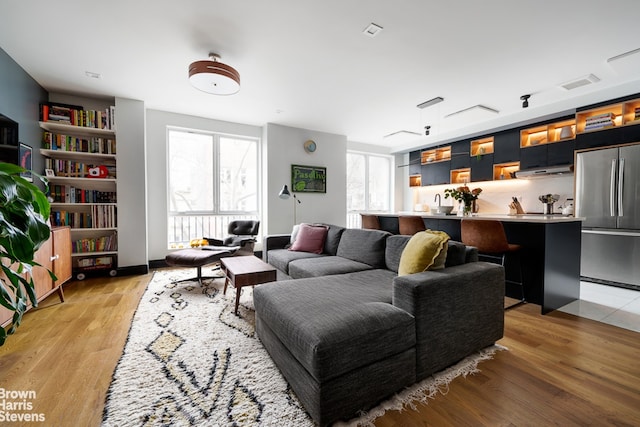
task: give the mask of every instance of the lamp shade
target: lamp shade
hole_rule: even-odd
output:
[[[285,184],[281,190],[279,194],[279,197],[282,199],[288,199],[291,195],[286,184]]]
[[[195,61],[189,65],[189,79],[192,85],[196,88],[207,93],[219,95],[230,95],[238,92],[240,88],[240,76],[237,70],[230,66],[217,61],[218,56],[214,54],[210,54],[210,60]]]

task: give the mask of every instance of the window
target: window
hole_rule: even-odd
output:
[[[226,235],[228,223],[236,219],[258,219],[259,193],[258,141],[254,139],[202,132],[168,129],[168,237],[169,247],[178,247],[187,243],[192,239],[206,237],[221,237]]]
[[[391,158],[386,156],[353,152],[347,152],[347,224],[351,227],[359,226],[359,213],[363,211],[390,211],[392,192],[391,185],[392,181]]]

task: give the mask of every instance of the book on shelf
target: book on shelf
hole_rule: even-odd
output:
[[[89,138],[85,138],[54,133],[46,131],[43,134],[43,149],[78,152],[97,154],[116,154],[116,144],[114,138],[93,137]]]
[[[98,252],[113,251],[117,251],[117,237],[115,233],[109,235],[97,237],[79,239],[72,242],[72,252],[77,254],[82,253]]]
[[[117,193],[104,191],[81,189],[70,185],[50,184],[49,187],[48,196],[52,199],[54,203],[117,203]]]
[[[100,129],[115,130],[115,106],[111,106],[103,110],[85,110],[82,106],[51,102],[44,102],[40,104],[40,121],[45,122],[54,122],[76,126]]]

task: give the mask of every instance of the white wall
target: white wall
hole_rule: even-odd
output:
[[[148,265],[147,242],[147,182],[146,177],[145,110],[143,101],[120,98],[115,98],[116,114],[117,170],[118,226],[118,268]]]
[[[263,136],[266,143],[263,188],[264,202],[263,233],[268,234],[286,233],[291,231],[294,222],[293,199],[283,200],[277,197],[284,183],[288,185],[291,192],[291,165],[295,164],[327,167],[327,193],[296,193],[302,203],[298,204],[296,208],[297,222],[321,222],[345,226],[346,220],[346,158],[347,140],[345,136],[284,126],[270,123],[266,125]],[[316,142],[317,150],[313,153],[307,153],[303,147],[304,142],[310,139]]]
[[[167,248],[167,146],[166,135],[168,126],[207,131],[260,138],[262,131],[261,127],[240,124],[184,115],[149,109],[147,113],[146,128],[148,152],[147,157],[148,205],[147,225],[149,233],[148,255],[150,260],[163,260],[169,252]]]

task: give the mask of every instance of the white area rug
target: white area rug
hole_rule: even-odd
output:
[[[254,315],[251,288],[243,288],[238,316],[234,314],[235,289],[228,289],[226,295],[222,295],[223,279],[205,280],[202,287],[195,281],[172,283],[194,275],[195,269],[160,270],[154,274],[135,314],[124,351],[113,376],[103,415],[103,426],[310,426],[314,425],[254,333]],[[344,425],[368,425],[387,410],[413,406],[409,402],[425,401],[439,392],[446,392],[447,386],[455,377],[476,372],[478,362],[488,359],[501,347],[494,346],[464,360],[456,365],[405,390],[386,402]],[[203,274],[211,274],[211,268],[205,268]]]

